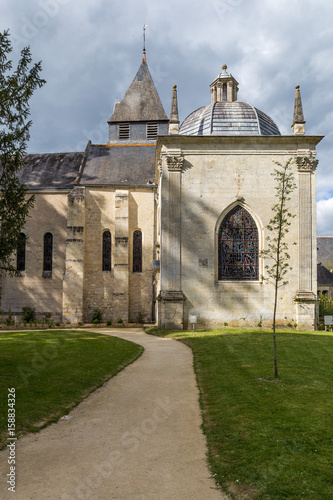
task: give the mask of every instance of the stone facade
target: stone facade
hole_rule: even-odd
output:
[[[296,185],[290,201],[290,211],[294,214],[287,239],[290,256],[289,284],[280,290],[277,321],[280,326],[295,323],[302,329],[315,329],[317,302],[316,216],[316,146],[322,137],[305,135],[305,124],[299,87],[296,87],[292,135],[282,136],[273,120],[249,103],[237,101],[238,83],[225,66],[210,87],[211,103],[194,111],[180,124],[178,116],[177,87],[173,86],[170,121],[166,115],[148,69],[144,52],[142,63],[124,98],[117,104],[109,121],[109,141],[103,145],[88,144],[85,152],[36,155],[27,155],[21,177],[29,191],[36,193],[36,203],[23,231],[27,237],[25,270],[15,278],[3,276],[1,308],[19,315],[25,305],[34,307],[40,316],[50,312],[54,319],[74,323],[90,321],[94,309],[101,309],[104,320],[157,321],[160,327],[170,329],[186,329],[190,327],[189,316],[197,316],[197,328],[229,326],[271,326],[274,300],[274,287],[261,278],[266,277],[265,260],[259,253],[267,248],[267,225],[271,217],[276,185],[272,174],[278,162],[283,164],[291,158]],[[224,257],[219,245],[221,223],[237,210],[249,216],[256,238],[255,267],[245,264],[246,271],[255,269],[255,276],[225,276],[221,271]],[[43,240],[46,233],[53,235],[52,271],[43,271]],[[238,249],[228,256],[237,260]],[[244,262],[250,255],[243,251]],[[241,244],[247,247],[250,237]]]
[[[259,250],[266,248],[267,225],[272,215],[271,209],[274,202],[275,182],[271,174],[276,166],[275,162],[285,163],[290,158],[294,158],[293,167],[297,188],[290,202],[290,211],[295,214],[288,236],[291,270],[288,276],[289,284],[279,293],[278,324],[285,325],[294,321],[303,329],[313,329],[315,325],[315,312],[317,283],[316,271],[315,178],[315,147],[320,137],[267,136],[249,137],[193,137],[180,135],[160,138],[158,144],[156,175],[159,180],[161,201],[160,236],[161,250],[161,270],[158,321],[161,328],[168,328],[177,316],[177,327],[188,328],[188,315],[198,315],[198,327],[221,327],[225,322],[230,326],[255,326],[261,322],[263,326],[271,326],[274,301],[274,288],[265,281],[224,281],[218,279],[218,230],[226,214],[236,206],[244,207],[252,216],[257,225],[259,237]],[[264,259],[259,258],[259,276],[265,276]],[[168,294],[187,298],[179,300],[170,298]]]
[[[63,278],[65,270],[67,211],[67,193],[46,192],[42,193],[36,192],[34,209],[27,221],[24,231],[27,237],[26,252],[26,270],[21,272],[18,277],[2,276],[2,287],[1,308],[5,311],[11,310],[15,316],[20,317],[23,307],[32,305],[41,316],[50,312],[55,320],[60,320],[62,316]],[[43,243],[44,235],[49,232],[53,235],[53,265],[52,272],[43,278]]]

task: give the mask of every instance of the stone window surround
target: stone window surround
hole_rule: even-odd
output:
[[[260,252],[263,248],[264,242],[264,227],[260,220],[254,211],[245,203],[243,198],[237,195],[237,200],[225,208],[221,213],[216,223],[215,230],[215,243],[214,247],[215,251],[214,276],[215,285],[219,286],[240,286],[238,287],[257,285],[262,285],[262,281],[261,278],[264,273],[264,259],[260,256]],[[237,206],[238,205],[248,211],[257,225],[258,233],[258,250],[259,260],[258,264],[259,278],[258,280],[218,280],[218,263],[219,241],[218,237],[220,225],[225,217],[231,210]]]

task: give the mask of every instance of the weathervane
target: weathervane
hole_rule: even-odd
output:
[[[148,26],[146,25],[144,25],[143,28],[143,62],[146,62],[146,57],[145,40],[145,32]]]
[[[145,52],[145,32],[148,26],[146,25],[144,25],[143,28],[143,49]]]

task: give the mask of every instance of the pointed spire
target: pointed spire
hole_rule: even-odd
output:
[[[305,132],[305,123],[302,106],[300,90],[300,86],[296,85],[295,89],[295,93],[294,112],[293,116],[292,133],[296,135],[303,135]]]
[[[169,125],[169,134],[179,134],[179,119],[178,112],[177,91],[177,86],[173,84],[172,98],[171,105],[171,109]]]
[[[108,123],[121,122],[129,121],[127,122],[158,121],[168,121],[168,117],[165,112],[159,96],[151,76],[147,63],[143,61],[140,66],[138,71],[132,82],[121,101],[121,102],[116,105],[112,116],[108,121]]]

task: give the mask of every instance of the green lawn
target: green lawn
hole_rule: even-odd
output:
[[[207,437],[211,469],[217,482],[234,499],[307,499],[316,500],[333,499],[333,335],[326,332],[314,333],[278,332],[277,341],[279,372],[280,380],[274,381],[272,332],[227,329],[210,331],[170,333],[151,329],[146,332],[181,340],[192,348],[197,379],[200,391],[203,416],[203,428]]]
[[[16,396],[16,436],[26,432],[37,431],[66,414],[86,396],[140,356],[143,351],[142,347],[119,338],[83,331],[41,331],[35,332],[0,332],[0,444],[2,449],[6,444],[7,430],[8,388],[14,388]]]

